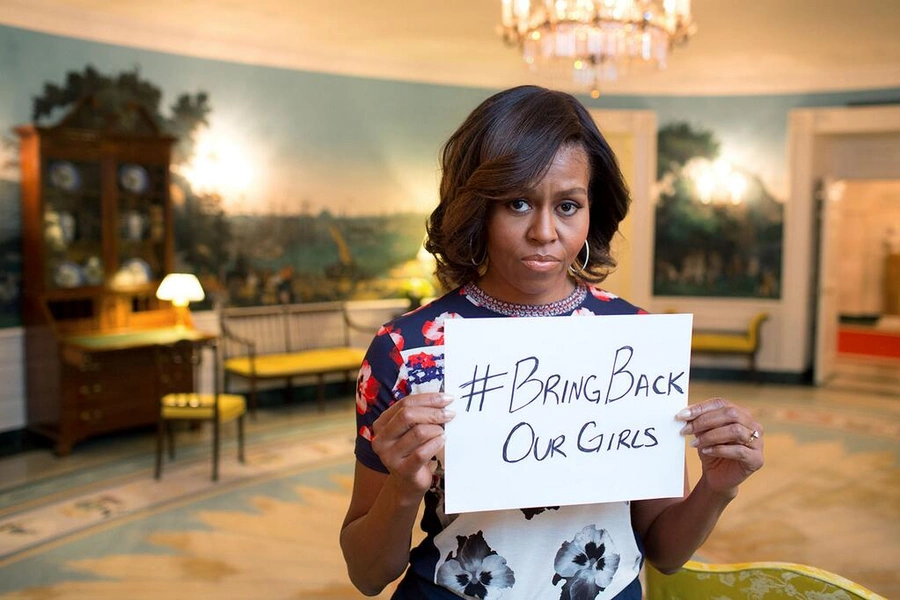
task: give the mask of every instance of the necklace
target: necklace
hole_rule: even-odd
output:
[[[550,303],[538,305],[531,305],[505,302],[489,295],[474,283],[466,284],[463,289],[468,299],[478,306],[482,306],[492,311],[505,316],[522,317],[555,316],[564,315],[572,312],[582,304],[587,294],[587,286],[581,282],[577,282],[575,288],[566,298]]]

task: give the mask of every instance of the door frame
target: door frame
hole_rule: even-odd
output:
[[[649,307],[652,297],[652,260],[654,233],[654,208],[655,200],[652,196],[655,183],[657,160],[657,117],[655,111],[643,110],[618,110],[588,109],[590,114],[603,134],[629,135],[633,144],[633,170],[623,173],[630,189],[632,202],[627,216],[620,225],[616,248],[618,265],[624,277],[618,280],[616,293],[638,306]]]
[[[781,349],[782,357],[798,357],[801,362],[789,367],[798,367],[803,370],[823,359],[816,356],[815,340],[822,334],[815,310],[821,274],[817,275],[815,240],[821,237],[822,231],[816,231],[815,185],[817,180],[831,174],[823,172],[822,157],[830,138],[847,135],[900,133],[900,106],[872,106],[860,107],[792,110],[789,115],[788,153],[790,198],[786,206],[785,222],[790,224],[790,243],[786,243],[784,255],[784,281],[792,283],[784,286],[783,304],[786,329]],[[816,382],[827,377],[828,373],[813,373]]]

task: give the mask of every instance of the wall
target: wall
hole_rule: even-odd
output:
[[[227,143],[242,149],[258,169],[253,185],[226,198],[227,208],[235,213],[267,211],[275,216],[306,210],[328,210],[337,214],[382,213],[408,208],[426,212],[436,200],[438,146],[473,107],[494,90],[382,81],[225,63],[57,37],[0,26],[0,80],[15,83],[0,86],[0,135],[12,142],[11,127],[31,121],[31,99],[42,92],[45,82],[62,83],[66,73],[90,64],[107,75],[138,68],[142,77],[158,83],[163,92],[161,107],[169,107],[180,93],[207,92],[213,107],[209,130],[222,132]],[[586,106],[601,109],[653,111],[658,125],[681,121],[714,131],[729,159],[755,172],[779,200],[787,201],[786,142],[788,114],[794,108],[900,101],[900,89],[807,95],[682,97],[636,96],[581,97]],[[751,313],[764,307],[774,312],[760,364],[763,370],[799,373],[809,358],[784,341],[793,334],[781,320],[786,300],[657,298],[651,294],[652,212],[645,211],[628,223],[626,289],[633,300],[651,310],[677,309],[695,313],[695,321],[702,327],[741,328]],[[12,374],[0,400],[0,432],[23,426],[21,371],[20,337],[15,329],[2,330],[0,364]],[[4,165],[16,155],[13,147],[0,146],[0,241],[16,238],[20,230],[16,170]],[[785,244],[795,241],[788,233]]]
[[[883,315],[885,272],[886,240],[890,229],[900,236],[900,180],[888,181],[880,180],[846,180],[843,195],[838,240],[839,271],[841,275],[841,283],[838,293],[838,310],[840,315],[857,316]]]

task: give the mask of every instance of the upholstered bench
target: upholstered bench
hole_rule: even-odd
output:
[[[760,312],[752,318],[746,330],[738,331],[708,331],[698,330],[693,333],[691,346],[693,354],[721,354],[744,355],[748,357],[750,369],[754,379],[758,380],[758,374],[756,362],[756,357],[760,347],[762,323],[769,318],[768,313]]]
[[[249,385],[250,410],[255,413],[258,404],[257,395],[259,381],[267,380],[284,380],[289,396],[296,379],[314,378],[317,388],[317,401],[320,409],[324,408],[326,376],[333,374],[343,374],[348,385],[362,363],[367,348],[351,344],[351,331],[355,329],[366,332],[369,337],[373,333],[352,323],[344,303],[320,303],[220,309],[225,387],[227,392],[234,377],[244,379]]]

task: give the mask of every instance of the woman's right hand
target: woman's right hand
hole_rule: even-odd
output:
[[[432,484],[432,458],[445,446],[444,425],[454,417],[455,412],[447,408],[454,398],[444,393],[421,393],[408,396],[396,402],[383,412],[373,424],[372,448],[385,466],[401,492],[419,501]]]

